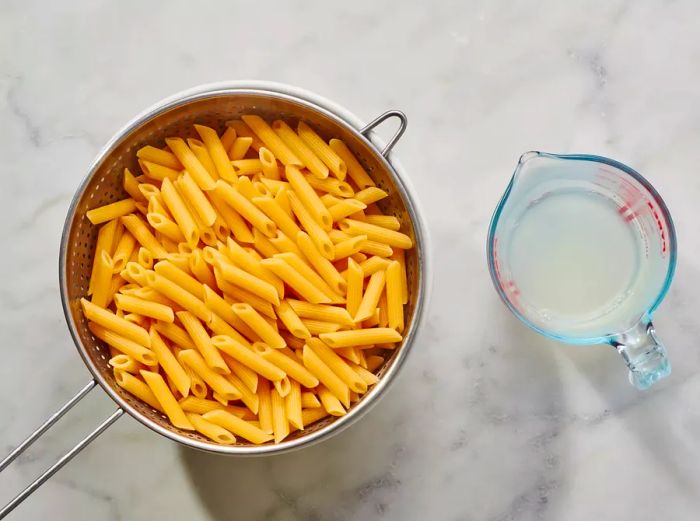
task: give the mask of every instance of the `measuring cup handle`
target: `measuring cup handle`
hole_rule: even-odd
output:
[[[93,431],[79,442],[48,469],[44,472],[0,510],[0,520],[6,516],[46,481],[66,464],[113,423],[124,413],[123,409],[119,408],[106,419]],[[92,380],[50,417],[6,457],[0,463],[0,472],[4,469],[25,450],[93,389],[97,383]]]
[[[649,319],[644,319],[631,329],[615,337],[611,342],[621,355],[629,369],[629,378],[631,383],[640,390],[645,390],[661,379],[669,375],[671,371],[671,366],[666,349],[657,336],[653,325]]]

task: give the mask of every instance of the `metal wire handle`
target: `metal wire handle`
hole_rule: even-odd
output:
[[[65,454],[54,464],[31,483],[0,510],[0,520],[4,518],[45,482],[102,433],[124,413],[124,409],[118,408],[115,412]],[[47,431],[52,426],[96,386],[96,381],[93,379],[52,415],[28,437],[0,462],[0,473],[4,469]]]
[[[381,152],[382,156],[388,159],[388,154],[404,133],[407,127],[407,116],[402,111],[396,110],[391,110],[382,114],[373,120],[359,131],[359,132],[366,137],[370,137],[367,135],[374,129],[389,118],[395,117],[399,119],[400,123],[399,127],[395,133],[386,145]]]

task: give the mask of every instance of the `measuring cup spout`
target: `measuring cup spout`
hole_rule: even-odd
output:
[[[665,348],[656,335],[653,324],[647,319],[641,321],[631,329],[614,337],[611,343],[622,356],[629,369],[629,378],[631,383],[640,390],[645,390],[661,379],[669,375],[671,371],[671,365]]]

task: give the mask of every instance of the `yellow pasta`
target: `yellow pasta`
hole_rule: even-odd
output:
[[[181,170],[183,167],[175,155],[168,151],[159,149],[152,146],[145,146],[137,151],[136,155],[140,160],[152,162],[177,171]]]
[[[401,278],[401,267],[398,261],[392,261],[386,269],[386,287],[387,315],[389,327],[396,329],[400,334],[404,329],[403,298]]]
[[[268,216],[287,237],[296,237],[297,233],[301,230],[294,220],[284,210],[275,199],[264,197],[255,197],[251,201]]]
[[[132,213],[136,208],[134,199],[129,198],[123,200],[93,209],[86,212],[87,217],[91,223],[97,225]]]
[[[148,269],[152,269],[154,260],[152,255],[148,249],[141,247],[138,251],[137,257],[137,261],[143,268]]]
[[[118,273],[123,270],[135,247],[136,241],[131,233],[125,231],[122,235],[114,251],[114,255],[112,256],[113,266],[113,272]]]
[[[285,122],[280,120],[273,121],[272,127],[275,132],[289,148],[303,163],[315,177],[322,179],[328,178],[329,170],[323,162]]]
[[[196,350],[182,350],[177,354],[178,359],[182,364],[187,366],[196,374],[215,392],[226,399],[231,401],[240,399],[242,395],[239,389],[232,384],[226,377],[209,367],[202,356]]]
[[[163,258],[169,254],[151,232],[144,222],[134,214],[120,217],[122,223],[126,228],[141,245],[146,248],[157,258]]]
[[[367,391],[367,384],[344,360],[322,341],[316,338],[312,338],[307,341],[307,345],[323,362],[332,371],[346,384],[351,391],[363,394]]]
[[[396,217],[387,215],[367,215],[365,219],[366,223],[386,228],[390,230],[396,231],[400,230],[401,226],[400,221]]]
[[[305,233],[300,231],[296,237],[297,243],[303,254],[308,261],[332,290],[339,295],[345,295],[347,290],[347,284],[345,280],[330,261],[322,256],[309,236]]]
[[[294,192],[288,191],[287,195],[293,211],[304,229],[309,235],[318,249],[324,257],[330,260],[334,259],[334,247],[332,242],[323,228],[312,216],[297,197]]]
[[[211,338],[214,346],[257,373],[261,376],[272,381],[280,380],[286,376],[285,372],[265,359],[257,353],[252,350],[241,343],[226,335],[218,335]]]
[[[185,311],[177,312],[177,316],[205,361],[208,367],[220,374],[229,374],[230,370],[219,352],[212,343],[211,338],[199,320],[192,313]],[[191,368],[197,372],[196,368]],[[199,375],[204,378],[201,374]]]
[[[237,177],[240,176],[246,176],[256,174],[262,172],[263,167],[262,163],[260,159],[238,159],[240,160],[231,161],[231,164]],[[242,180],[239,177],[237,180],[238,181]],[[265,150],[262,147],[261,150]]]
[[[145,160],[139,160],[139,165],[144,174],[148,177],[158,181],[161,181],[167,178],[173,180],[179,176],[179,171],[162,165]]]
[[[288,165],[285,170],[286,178],[299,200],[304,206],[316,222],[320,224],[323,229],[329,231],[332,227],[333,221],[328,210],[321,201],[314,189],[307,179],[296,166]]]
[[[103,225],[99,230],[95,250],[95,255],[93,259],[93,263],[90,281],[88,291],[88,296],[93,293],[97,270],[101,269],[100,265],[103,261],[101,253],[105,252],[111,256],[114,246],[114,240],[118,224],[118,220],[112,220]]]
[[[301,161],[287,146],[284,142],[261,117],[254,115],[244,115],[241,118],[248,126],[260,139],[265,145],[274,155],[278,159],[285,165],[293,165],[304,166]]]
[[[196,413],[201,415],[214,410],[224,410],[240,418],[251,417],[249,418],[255,417],[246,408],[237,406],[223,406],[217,401],[204,398],[200,398],[190,395],[178,401],[183,411]]]
[[[367,357],[367,370],[372,372],[379,368],[384,362],[384,357],[376,355],[372,355]]]
[[[253,345],[253,349],[265,359],[286,373],[291,378],[308,388],[312,388],[318,385],[319,381],[317,377],[304,367],[288,349],[273,349],[261,342],[257,342]]]
[[[276,307],[276,314],[290,333],[296,337],[302,339],[310,338],[311,335],[307,328],[286,300],[282,300],[279,306]]]
[[[351,362],[359,364],[360,360],[359,355],[362,351],[357,349],[353,347],[347,347],[345,348],[339,348],[335,349],[336,354]]]
[[[333,322],[352,327],[354,322],[352,317],[345,308],[322,304],[316,304],[294,299],[287,299],[286,301],[298,316],[303,318],[321,320],[319,321]]]
[[[374,203],[387,197],[388,193],[375,186],[366,188],[355,194],[354,198],[367,205]]]
[[[158,232],[177,243],[185,241],[185,238],[177,224],[161,213],[149,213],[147,215],[147,219],[150,225]]]
[[[254,257],[242,247],[229,237],[226,243],[226,252],[233,263],[256,277],[265,281],[272,285],[276,290],[280,299],[284,297],[284,284],[281,279],[269,270],[260,264],[260,261]]]
[[[387,259],[376,256],[373,256],[359,263],[359,266],[362,268],[364,277],[370,276],[379,271],[384,271],[390,263]],[[341,274],[347,281],[347,270],[343,272]]]
[[[161,260],[154,267],[154,271],[158,274],[166,278],[184,289],[201,300],[204,296],[204,289],[202,283],[185,271],[180,269],[168,260]]]
[[[167,338],[177,346],[183,349],[195,349],[196,347],[189,335],[184,329],[174,323],[160,322],[155,322],[153,325],[156,331]]]
[[[285,347],[286,343],[282,337],[274,330],[250,304],[244,303],[237,303],[232,306],[233,311],[268,345],[273,348],[279,349]]]
[[[143,381],[128,372],[114,370],[114,376],[115,380],[120,387],[160,412],[164,412],[164,410],[149,386]]]
[[[310,302],[317,303],[329,303],[331,300],[327,295],[296,271],[286,262],[280,258],[273,258],[269,259],[264,259],[261,263],[272,271],[299,294],[304,298]]]
[[[282,398],[286,397],[289,393],[291,389],[290,379],[286,376],[280,380],[276,380],[272,382],[275,390],[276,390]]]
[[[193,216],[175,187],[169,179],[165,179],[161,187],[161,191],[165,204],[177,223],[188,245],[194,247],[199,241],[199,230]]]
[[[121,353],[112,357],[109,361],[109,365],[113,367],[115,371],[124,371],[133,374],[138,373],[139,370],[143,368],[143,366],[137,360],[130,356],[126,354]]]
[[[270,150],[262,146],[259,151],[259,157],[261,164],[264,176],[270,179],[279,180],[280,176],[275,156]]]
[[[347,385],[332,371],[310,347],[307,343],[303,348],[303,362],[305,367],[330,391],[338,398],[345,407],[349,407],[350,402],[349,389]]]
[[[345,408],[344,408],[339,399],[324,386],[319,386],[318,395],[323,408],[325,409],[327,413],[333,416],[342,416],[346,414]]]
[[[347,172],[347,167],[345,163],[326,143],[315,131],[302,121],[297,125],[297,132],[299,136],[312,151],[317,156],[318,156],[334,175],[341,181],[345,179]]]
[[[204,224],[205,226],[209,227],[213,225],[216,219],[217,215],[213,207],[198,185],[195,182],[189,173],[186,170],[183,175],[179,178],[179,182],[178,186],[180,190],[190,206]]]
[[[285,398],[285,410],[287,419],[290,425],[298,429],[303,430],[304,427],[302,417],[302,407],[301,388],[299,383],[295,381],[290,381],[290,389]]]
[[[275,443],[279,443],[290,434],[288,419],[286,415],[285,400],[274,387],[270,392],[271,396],[272,424]]]
[[[192,138],[188,138],[187,143],[197,159],[198,159],[207,172],[208,172],[212,179],[217,180],[219,177],[214,163],[210,155],[203,142],[197,139]]]
[[[156,356],[158,362],[168,376],[173,382],[178,391],[183,397],[187,397],[189,393],[191,384],[191,380],[172,352],[161,338],[155,326],[151,326],[149,333],[151,340],[151,347]]]
[[[260,428],[265,434],[273,434],[272,412],[271,405],[271,386],[270,381],[262,377],[259,381],[257,393],[259,398],[259,411],[258,416],[260,424]]]
[[[354,191],[350,184],[335,178],[319,179],[311,175],[305,175],[306,179],[313,189],[322,192],[326,192],[344,198],[351,197],[354,195]]]
[[[279,305],[279,294],[273,285],[266,281],[254,276],[229,262],[218,262],[217,267],[220,271],[222,278],[243,289],[257,296],[274,305]]]
[[[199,282],[210,287],[216,287],[216,281],[213,272],[204,259],[202,250],[197,249],[192,252],[189,258],[188,264],[191,272],[198,281]],[[205,288],[203,286],[203,293]]]
[[[266,300],[225,280],[218,269],[215,269],[215,276],[219,288],[223,293],[225,297],[232,301],[230,303],[241,302],[245,302],[251,305],[257,311],[267,317],[274,319],[276,315],[272,304]],[[231,323],[239,330],[242,323],[245,329],[250,328],[237,317]],[[256,338],[258,337],[253,333]]]
[[[117,316],[110,311],[99,307],[83,298],[82,297],[81,303],[85,317],[89,320],[117,334],[133,341],[145,347],[150,347],[150,341],[148,333],[146,330],[127,321]]]
[[[225,429],[255,444],[261,444],[271,440],[272,436],[250,423],[225,410],[217,409],[203,414],[204,419]]]
[[[112,284],[112,277],[114,270],[114,264],[112,259],[106,250],[101,250],[100,255],[96,255],[97,268],[93,271],[93,291],[91,301],[94,305],[104,308],[107,306],[108,301]]]
[[[242,217],[215,192],[209,192],[208,195],[210,201],[229,229],[233,233],[236,240],[243,243],[253,243],[253,235]]]
[[[333,348],[361,346],[398,342],[402,340],[402,335],[395,330],[390,328],[372,328],[368,329],[359,329],[321,334],[320,338],[324,343]]]
[[[274,222],[242,195],[237,190],[237,189],[224,181],[220,180],[215,183],[214,192],[218,195],[237,212],[253,226],[267,236],[272,237],[276,234],[277,228]]]
[[[229,149],[228,156],[230,160],[238,160],[244,158],[250,147],[253,143],[253,137],[237,137]]]
[[[197,184],[203,190],[208,191],[214,188],[215,181],[206,169],[198,159],[182,138],[166,138],[166,142],[168,146],[186,170],[190,173]]]
[[[136,313],[141,315],[165,322],[174,322],[174,311],[169,307],[160,303],[141,299],[133,296],[116,294],[114,298],[117,308],[130,312]]]
[[[237,137],[236,129],[227,126],[220,138],[220,142],[226,152],[231,148]],[[203,138],[203,140],[206,145],[206,141]]]
[[[171,422],[176,427],[185,430],[194,430],[194,427],[188,419],[162,377],[158,373],[142,370],[140,374],[154,395]]]
[[[145,278],[146,284],[156,291],[173,301],[199,318],[206,323],[211,320],[212,314],[202,300],[193,295],[176,283],[157,273],[150,271],[145,274]]]
[[[413,246],[413,242],[409,236],[400,232],[391,230],[375,225],[352,219],[345,219],[339,222],[341,230],[353,235],[366,235],[369,240],[380,242],[396,248],[408,249]]]
[[[242,380],[235,374],[232,373],[225,376],[241,393],[241,400],[245,405],[253,414],[257,415],[259,410],[259,398],[255,392],[248,388]]]
[[[292,253],[301,258],[303,255],[297,244],[283,233],[278,230],[276,238],[270,238],[269,240],[272,245],[281,253]]]
[[[302,392],[301,399],[302,409],[310,408],[316,408],[321,407],[321,403],[313,392]]]
[[[138,187],[139,183],[127,167],[126,169],[125,167],[124,172],[123,186],[128,195],[137,202],[146,202],[145,197],[141,193]]]
[[[223,445],[229,445],[236,442],[235,436],[230,432],[219,425],[209,421],[199,414],[193,413],[185,413],[187,418],[193,426],[196,431],[216,442]],[[224,411],[220,411],[226,414],[230,414]]]
[[[377,271],[376,273],[372,274],[357,311],[354,317],[354,322],[360,322],[369,318],[375,311],[379,302],[385,283],[385,271]]]
[[[194,124],[194,127],[202,140],[206,149],[214,164],[218,177],[230,181],[235,180],[235,175],[229,159],[226,147],[222,141],[214,130],[206,126]],[[234,130],[233,134],[234,140],[236,135]]]
[[[225,361],[235,376],[240,380],[243,385],[253,393],[256,393],[259,380],[260,380],[259,376],[256,372],[224,353],[223,356]],[[257,414],[257,405],[255,411]]]
[[[126,354],[145,365],[150,366],[156,366],[157,362],[156,357],[152,350],[136,342],[98,324],[90,321],[88,325],[91,332],[98,338],[107,344],[113,347],[120,352]],[[124,319],[123,320],[127,323],[135,327],[142,328]]]
[[[329,147],[343,160],[346,165],[347,170],[347,174],[352,180],[361,190],[366,188],[375,186],[374,182],[343,141],[339,139],[331,139],[329,142]]]

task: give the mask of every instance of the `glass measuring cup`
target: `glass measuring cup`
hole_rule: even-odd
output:
[[[610,344],[619,351],[629,369],[629,379],[638,389],[645,389],[670,373],[671,367],[665,348],[656,335],[651,318],[670,286],[676,263],[676,235],[671,217],[664,202],[649,182],[634,170],[616,161],[604,157],[587,155],[558,155],[539,152],[527,152],[521,156],[509,185],[495,211],[489,229],[487,251],[490,274],[497,291],[511,312],[529,327],[545,336],[570,344]]]

